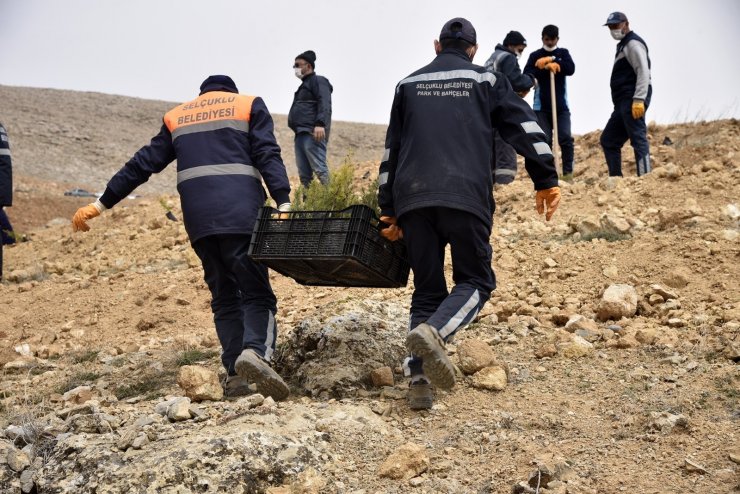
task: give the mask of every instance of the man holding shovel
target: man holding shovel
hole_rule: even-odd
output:
[[[568,50],[557,46],[559,39],[559,28],[554,25],[548,25],[543,28],[542,35],[543,47],[531,53],[525,66],[524,73],[535,78],[536,82],[533,106],[540,125],[546,132],[550,144],[553,145],[553,134],[562,154],[562,179],[569,182],[573,177],[574,141],[571,132],[571,121],[567,95],[566,77],[575,74],[575,65]],[[557,160],[557,151],[553,146],[553,151]]]

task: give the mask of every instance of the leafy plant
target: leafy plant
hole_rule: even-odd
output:
[[[296,211],[336,211],[344,209],[352,205],[362,204],[368,206],[378,214],[379,212],[377,201],[377,179],[361,190],[356,190],[353,178],[353,172],[356,165],[352,163],[351,156],[347,156],[342,166],[332,172],[329,183],[324,185],[317,181],[312,182],[308,188],[301,185],[297,188],[291,210]]]

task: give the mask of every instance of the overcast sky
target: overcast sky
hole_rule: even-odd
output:
[[[532,0],[525,2],[474,1],[340,0],[276,0],[255,2],[243,0],[0,0],[0,84],[90,91],[178,102],[195,98],[201,81],[210,74],[223,73],[233,76],[241,92],[263,97],[272,113],[287,114],[298,82],[291,69],[296,55],[310,48],[317,53],[316,72],[329,78],[333,86],[334,119],[386,124],[396,82],[434,58],[433,43],[446,19],[458,16],[467,17],[478,30],[479,51],[474,61],[482,65],[510,29],[521,31],[530,44],[521,62],[522,67],[531,51],[541,46],[541,27],[550,23],[560,26],[560,45],[570,50],[576,64],[576,74],[568,79],[573,131],[580,134],[603,127],[611,111],[609,80],[616,43],[602,25],[612,10],[626,12],[632,29],[647,41],[653,66],[653,101],[646,117],[661,123],[740,117],[740,55],[740,0]]]

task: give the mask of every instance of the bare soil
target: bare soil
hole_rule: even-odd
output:
[[[156,450],[230,437],[270,416],[290,430],[290,416],[351,415],[358,410],[373,410],[360,428],[336,424],[322,455],[305,459],[300,469],[253,483],[241,492],[510,492],[545,465],[567,465],[571,471],[537,490],[542,493],[740,493],[740,379],[737,363],[740,358],[740,250],[738,208],[740,185],[740,122],[722,121],[649,127],[655,171],[642,178],[634,177],[634,162],[625,146],[625,179],[608,180],[596,132],[576,137],[576,180],[563,184],[563,203],[550,224],[536,214],[531,183],[522,170],[514,184],[496,190],[497,209],[492,240],[498,288],[478,319],[449,345],[453,361],[462,342],[475,339],[486,342],[510,371],[507,388],[493,392],[474,385],[474,376],[461,376],[452,392],[438,392],[432,411],[411,412],[402,400],[407,383],[395,361],[393,390],[375,388],[361,375],[362,389],[339,396],[315,396],[292,376],[286,376],[294,391],[288,401],[262,412],[233,419],[228,429],[222,421],[184,422],[164,440],[142,447],[138,457],[123,456],[120,465],[153,460]],[[4,279],[0,285],[0,432],[32,410],[39,418],[70,406],[61,396],[80,383],[121,399],[106,406],[110,415],[137,407],[151,409],[165,395],[180,395],[175,358],[192,349],[202,351],[200,365],[219,371],[219,359],[207,288],[181,223],[165,219],[165,203],[180,217],[171,170],[151,179],[138,199],[128,200],[91,222],[91,232],[73,235],[68,218],[89,199],[63,196],[73,186],[101,191],[108,177],[158,129],[160,115],[172,104],[95,94],[0,86],[0,98],[15,160],[15,200],[8,212],[17,230],[30,240],[5,249]],[[412,285],[394,290],[304,287],[278,274],[271,276],[279,302],[280,345],[284,345],[302,322],[315,319],[323,324],[365,304],[375,318],[382,305],[394,314],[407,314]],[[351,151],[358,185],[365,186],[375,178],[384,138],[383,126],[337,122],[331,147],[335,167]],[[430,462],[424,471],[401,480],[378,475],[381,463],[408,442],[422,446]],[[637,312],[629,317],[601,320],[596,316],[604,289],[614,284],[631,285],[638,295]],[[576,314],[590,321],[589,331],[578,333],[592,346],[581,354],[566,351],[574,331],[564,326]],[[276,133],[285,150],[292,146],[284,117],[276,116]],[[63,478],[47,477],[48,492],[75,492]],[[125,484],[111,484],[106,491],[82,482],[76,492],[125,492]],[[25,343],[34,365],[15,369]],[[305,477],[309,468],[323,483],[313,491]],[[76,474],[92,480],[97,474],[78,463]],[[161,492],[196,492],[169,483]],[[104,436],[87,434],[90,447]],[[315,432],[303,432],[297,441],[308,440]],[[217,403],[211,408],[229,416]]]

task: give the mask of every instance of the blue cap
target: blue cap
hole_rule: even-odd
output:
[[[613,25],[619,24],[628,20],[625,14],[621,12],[612,12],[608,17],[604,26]]]

